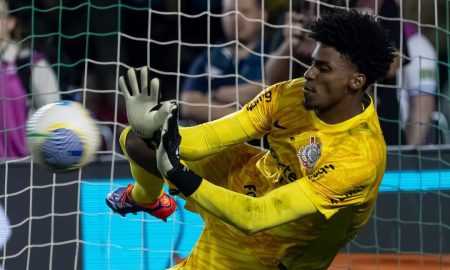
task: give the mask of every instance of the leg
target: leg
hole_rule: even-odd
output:
[[[120,140],[120,144],[130,164],[131,173],[136,182],[135,185],[128,185],[128,187],[123,187],[109,193],[106,198],[106,204],[115,212],[124,216],[129,213],[136,213],[142,211],[150,214],[165,221],[176,209],[176,204],[175,200],[166,194],[163,190],[164,181],[162,179],[157,167],[155,151],[147,146],[145,142],[132,131],[129,126],[121,133]]]
[[[135,202],[140,203],[147,203],[152,202],[159,198],[162,195],[164,182],[157,168],[157,164],[155,151],[147,146],[145,142],[132,131],[130,127],[127,127],[121,134],[119,141],[122,149],[130,164],[131,173],[136,182],[132,192],[132,197]]]

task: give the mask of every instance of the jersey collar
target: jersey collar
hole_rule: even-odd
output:
[[[347,130],[362,122],[366,122],[375,113],[375,109],[373,103],[373,98],[366,94],[363,96],[363,100],[369,100],[370,102],[363,112],[343,122],[336,124],[328,124],[319,119],[316,114],[314,110],[312,110],[309,112],[313,121],[313,125],[319,130],[324,130],[336,132]],[[365,103],[367,102],[362,101]]]

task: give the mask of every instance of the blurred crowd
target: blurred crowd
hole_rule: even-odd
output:
[[[62,98],[83,102],[101,124],[104,138],[103,150],[109,150],[119,131],[114,132],[115,128],[123,128],[127,121],[123,99],[117,92],[117,78],[129,67],[150,66],[153,75],[161,79],[162,100],[174,99],[181,103],[182,125],[192,125],[221,117],[240,108],[268,85],[303,75],[311,63],[310,56],[316,44],[308,37],[310,23],[333,6],[358,9],[362,12],[377,14],[392,39],[392,44],[398,49],[398,55],[386,79],[368,90],[376,103],[386,141],[390,145],[416,145],[449,143],[448,124],[450,117],[448,76],[450,69],[448,65],[448,31],[444,12],[447,4],[445,0],[422,1],[378,0],[274,0],[270,1],[248,0],[154,0],[83,0],[1,0],[0,55],[2,62],[0,88],[0,142],[0,160],[6,157],[19,157],[27,154],[23,146],[24,121],[32,111],[46,103]],[[21,111],[21,119],[11,119],[9,111]]]

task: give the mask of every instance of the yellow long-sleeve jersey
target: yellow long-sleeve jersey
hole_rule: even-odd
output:
[[[364,112],[342,123],[330,125],[319,120],[314,111],[304,110],[303,77],[277,84],[266,89],[238,112],[222,119],[191,128],[179,129],[182,137],[181,154],[187,166],[204,178],[199,187],[187,200],[195,205],[205,221],[205,228],[187,260],[172,269],[326,269],[342,246],[351,239],[367,221],[375,204],[377,193],[386,165],[386,147],[372,100],[366,95],[363,101]],[[238,143],[266,135],[270,146],[269,151],[263,151]]]

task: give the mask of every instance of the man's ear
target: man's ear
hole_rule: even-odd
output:
[[[365,84],[366,80],[365,74],[357,73],[349,80],[349,88],[353,90],[358,90],[363,88]]]

